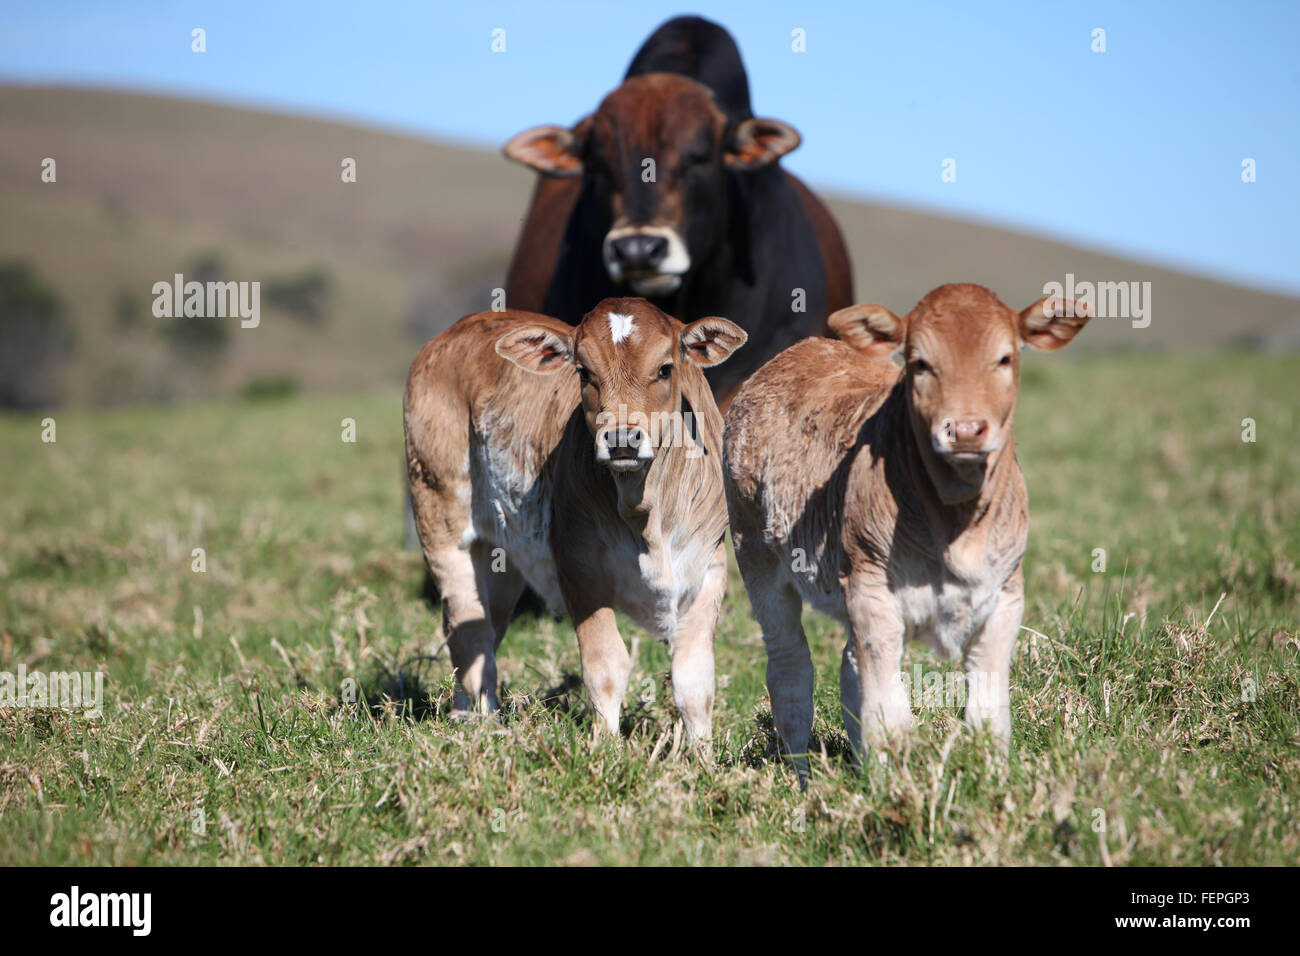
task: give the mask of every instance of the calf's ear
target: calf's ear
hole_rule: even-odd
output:
[[[574,348],[572,338],[540,325],[522,324],[501,336],[495,343],[495,350],[500,355],[526,371],[542,374],[553,373],[574,363]]]
[[[724,156],[726,167],[740,171],[752,171],[768,166],[798,147],[801,142],[800,134],[790,125],[779,120],[763,118],[749,118],[739,123],[731,130]]]
[[[539,126],[524,131],[511,138],[503,148],[503,153],[507,158],[533,169],[545,175],[559,178],[579,176],[584,171],[581,156],[581,136],[584,124],[580,124],[574,131],[558,126]]]
[[[689,324],[681,331],[679,339],[683,356],[701,367],[711,367],[724,361],[747,340],[747,333],[729,320],[719,317],[705,317]]]
[[[1062,348],[1074,338],[1091,317],[1091,310],[1088,305],[1062,296],[1045,296],[1019,314],[1019,330],[1022,341],[1035,349],[1052,350]]]
[[[887,357],[903,344],[907,319],[898,317],[882,305],[874,304],[857,304],[837,311],[828,318],[828,325],[832,334],[863,354],[873,357]]]

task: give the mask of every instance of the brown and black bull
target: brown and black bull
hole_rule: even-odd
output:
[[[830,213],[802,182],[779,166],[780,158],[800,145],[800,135],[787,123],[752,115],[746,73],[735,43],[724,29],[698,17],[670,19],[651,35],[633,59],[623,83],[573,128],[543,125],[518,134],[503,148],[506,156],[541,173],[506,279],[508,306],[555,316],[573,325],[605,297],[634,294],[687,322],[709,315],[728,315],[749,334],[748,347],[737,361],[707,370],[710,383],[723,408],[732,391],[754,370],[797,339],[826,333],[826,316],[852,303],[851,271],[843,240]]]

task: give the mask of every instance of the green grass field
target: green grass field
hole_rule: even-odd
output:
[[[957,708],[918,706],[918,729],[905,746],[856,772],[846,760],[836,678],[842,637],[829,620],[808,614],[818,675],[815,772],[806,794],[774,755],[761,640],[735,569],[717,637],[719,690],[714,762],[704,765],[677,750],[666,649],[625,626],[638,651],[622,741],[592,741],[570,623],[519,618],[502,646],[503,720],[464,724],[441,717],[451,698],[447,659],[408,661],[440,647],[439,621],[420,600],[421,560],[402,549],[400,397],[394,393],[57,415],[57,442],[42,443],[40,416],[0,418],[0,671],[105,671],[103,717],[26,707],[0,709],[0,864],[181,864],[600,863],[627,864],[1292,864],[1300,862],[1300,635],[1296,561],[1300,551],[1300,360],[1235,356],[1049,358],[1026,363],[1017,436],[1032,499],[1025,628],[1012,672],[1013,738],[1009,762],[961,727]],[[948,672],[956,667],[912,646],[905,667]],[[356,419],[357,442],[341,441],[341,419]],[[1255,419],[1258,441],[1242,442],[1242,419]],[[360,687],[360,703],[342,702],[349,677]],[[205,549],[206,572],[192,571],[192,549]]]

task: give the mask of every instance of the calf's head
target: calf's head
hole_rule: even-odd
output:
[[[976,498],[1011,440],[1019,383],[1019,351],[1024,345],[1043,350],[1057,350],[1070,342],[1090,317],[1087,306],[1058,296],[1045,297],[1017,314],[988,290],[976,285],[945,285],[931,292],[907,315],[900,318],[879,304],[857,305],[835,312],[827,322],[839,338],[866,354],[885,358],[901,348],[910,424],[929,475],[943,502],[956,503]]]
[[[690,429],[681,414],[683,377],[690,373],[683,364],[706,367],[718,364],[744,343],[747,333],[723,317],[706,317],[685,326],[643,299],[604,299],[571,332],[540,324],[522,322],[496,340],[497,353],[527,371],[544,374],[564,372],[578,375],[585,422],[594,442],[594,458],[617,476],[639,475],[667,448],[678,442],[689,442]],[[699,373],[694,371],[705,399],[710,394]]]
[[[706,258],[720,240],[725,219],[728,170],[744,172],[765,168],[799,145],[799,133],[782,121],[752,117],[729,125],[708,87],[684,76],[668,73],[647,73],[630,78],[606,97],[597,110],[574,127],[540,126],[519,133],[504,146],[505,156],[549,176],[585,176],[610,224],[600,247],[604,265],[613,283],[626,283],[637,296],[665,296],[675,293],[694,264]]]

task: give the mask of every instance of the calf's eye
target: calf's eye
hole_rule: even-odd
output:
[[[591,380],[590,374],[588,370],[580,367],[577,370],[578,377],[581,385],[584,387],[590,384]]]
[[[1012,362],[1012,356],[1009,352],[1001,357],[998,363],[999,367],[1009,367]]]
[[[918,374],[927,374],[933,371],[932,367],[923,359],[917,358],[913,360],[912,365],[914,372]]]
[[[674,366],[670,363],[662,366],[659,368],[657,378],[662,380],[670,378],[673,367]]]

